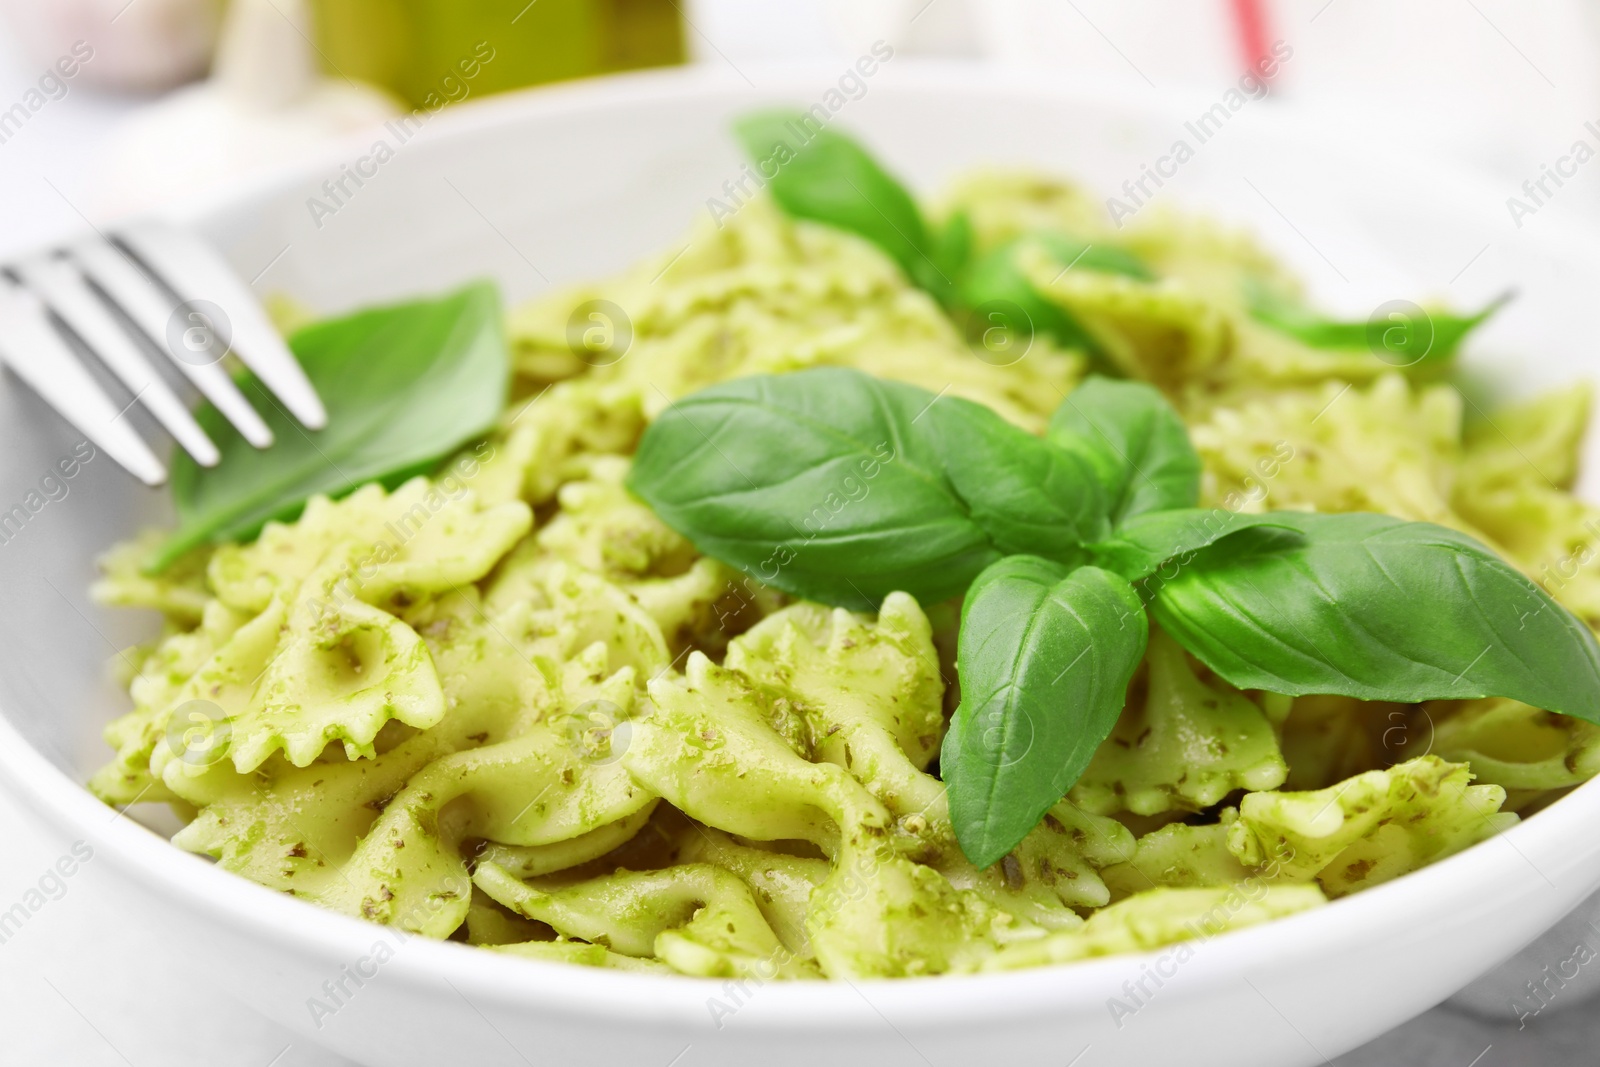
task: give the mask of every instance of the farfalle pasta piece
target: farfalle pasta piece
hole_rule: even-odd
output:
[[[174,845],[213,857],[220,866],[266,886],[323,904],[349,893],[347,864],[389,800],[446,748],[438,739],[420,734],[371,759],[348,761],[339,756],[296,769],[279,755],[252,775],[240,775],[225,762],[179,783],[180,796],[201,808],[195,818],[173,837]],[[459,883],[441,887],[454,901],[464,890]],[[423,921],[437,909],[437,901],[415,919]]]
[[[1229,850],[1245,865],[1272,868],[1276,877],[1293,881],[1317,880],[1331,898],[1395,878],[1498,833],[1516,822],[1517,816],[1499,811],[1505,792],[1497,785],[1470,785],[1473,776],[1467,766],[1429,755],[1415,758],[1385,770],[1368,771],[1322,791],[1294,793],[1250,793],[1241,800],[1238,819],[1229,830]]]
[[[1045,929],[1001,910],[976,891],[956,889],[939,871],[908,859],[877,841],[851,841],[836,858],[833,874],[813,895],[806,922],[810,943],[825,974],[831,978],[882,978],[974,971],[1003,943],[1046,935]]]
[[[1418,386],[1391,372],[1364,387],[1333,379],[1317,387],[1281,390],[1259,397],[1244,397],[1217,405],[1191,427],[1191,438],[1204,463],[1200,503],[1246,514],[1281,509],[1339,512],[1374,511],[1416,521],[1432,522],[1475,533],[1451,507],[1452,487],[1456,476],[1462,415],[1460,395],[1447,386]]]
[[[307,767],[331,743],[343,743],[349,759],[373,755],[373,743],[383,725],[392,720],[421,730],[437,724],[447,711],[444,694],[427,647],[417,633],[397,617],[357,599],[340,600],[333,590],[349,561],[337,555],[322,570],[309,577],[290,610],[275,601],[261,616],[280,620],[281,638],[263,663],[259,682],[246,705],[227,716],[232,738],[231,758],[239,773],[251,772],[279,749],[294,766]]]
[[[950,890],[973,889],[974,899],[962,907],[1007,909],[1052,926],[1076,925],[1079,920],[1065,905],[1093,895],[1099,880],[1062,824],[1052,819],[1035,831],[1005,866],[979,872],[961,855],[950,826],[942,784],[920,770],[933,757],[942,728],[943,679],[928,620],[912,597],[892,593],[874,620],[845,611],[800,603],[775,614],[729,644],[726,666],[765,688],[778,692],[804,718],[810,758],[846,769],[896,816],[896,845],[937,868]],[[904,877],[900,858],[886,854],[873,862],[881,877]],[[837,941],[840,926],[863,931],[871,922],[846,923],[842,914],[827,920]],[[882,945],[872,950],[883,966],[899,952]],[[824,902],[838,895],[837,885],[818,891]],[[852,901],[852,912],[873,906]]]
[[[540,506],[550,501],[565,482],[584,477],[593,455],[631,453],[645,424],[638,388],[627,384],[600,381],[590,378],[559,382],[529,399],[514,403],[497,453],[484,469],[485,491],[500,499],[509,494]]]
[[[145,573],[145,563],[169,536],[166,531],[154,527],[129,541],[118,544],[96,561],[102,576],[91,587],[90,594],[97,603],[112,606],[149,608],[161,612],[171,624],[187,628],[197,624],[212,596],[205,583],[207,565],[213,550],[207,545],[185,554],[158,574]]]
[[[1561,603],[1593,628],[1600,625],[1600,509],[1544,482],[1531,467],[1523,478],[1474,489],[1458,488],[1454,500],[1460,513],[1482,531],[1482,535]]]
[[[1068,962],[1091,957],[1149,951],[1174,944],[1170,957],[1179,964],[1193,957],[1203,942],[1219,934],[1316,908],[1327,900],[1314,884],[1270,884],[1259,879],[1232,886],[1204,888],[1159,888],[1141,892],[1094,913],[1080,930],[1057,933],[1041,939],[1018,943],[982,961],[982,970],[993,971]]]
[[[688,540],[665,524],[623,485],[631,462],[624,456],[599,456],[589,461],[587,477],[564,484],[556,495],[561,509],[535,536],[539,548],[550,555],[613,580],[683,572],[698,556]]]
[[[1267,790],[1282,784],[1287,770],[1271,726],[1257,704],[1219,679],[1201,680],[1182,647],[1153,627],[1146,656],[1144,685],[1132,687],[1130,699],[1110,737],[1099,747],[1090,765],[1068,796],[1086,811],[1107,815],[1126,810],[1143,816],[1173,811],[1197,811],[1216,803],[1234,789]]]
[[[1129,860],[1105,868],[1099,873],[1117,900],[1156,888],[1191,888],[1224,886],[1243,881],[1252,875],[1252,868],[1246,867],[1228,849],[1228,831],[1238,813],[1233,809],[1224,809],[1220,822],[1197,826],[1175,822],[1139,837]]]
[[[1437,701],[1422,705],[1409,727],[1441,759],[1469,765],[1476,780],[1504,788],[1509,793],[1560,789],[1578,785],[1600,772],[1600,726],[1572,717],[1551,713],[1508,698],[1486,698],[1467,701]]]
[[[148,788],[138,764],[157,758],[157,775],[193,773],[190,719],[214,736],[226,735],[229,754],[249,770],[280,747],[290,746],[296,763],[308,764],[331,739],[347,741],[357,755],[368,751],[380,727],[392,716],[419,727],[435,722],[444,709],[429,678],[425,649],[404,624],[360,599],[364,594],[409,601],[408,587],[438,591],[480,577],[531,522],[525,504],[479,512],[463,489],[451,500],[420,478],[390,496],[372,485],[340,502],[314,501],[297,524],[271,526],[255,544],[217,549],[207,573],[229,594],[207,604],[206,615],[229,618],[229,649],[204,635],[218,632],[209,624],[166,647],[163,656],[204,645],[208,655],[221,656],[194,686],[153,697],[149,680],[135,685],[139,738],[129,738],[131,723],[118,728],[119,759],[99,777],[107,798],[169,799],[164,790]],[[175,707],[194,701],[211,703],[183,716],[169,749],[185,748],[178,761],[156,753]],[[372,527],[395,516],[412,536],[390,532],[401,545],[394,555],[385,557]],[[319,566],[322,572],[312,596],[299,596],[304,580]],[[233,634],[251,614],[257,617],[244,636]],[[355,673],[377,669],[382,678],[369,673],[360,686]],[[387,680],[399,693],[376,688]],[[370,566],[375,583],[361,581]],[[286,622],[293,632],[276,639]]]
[[[1593,395],[1584,382],[1467,421],[1453,504],[1459,512],[1554,597],[1594,628],[1600,623],[1600,510],[1572,495]]]
[[[519,734],[556,707],[563,682],[562,664],[595,643],[591,640],[580,646],[575,636],[570,637],[562,655],[553,657],[516,639],[510,626],[522,616],[515,613],[494,614],[488,610],[477,588],[468,586],[461,591],[424,602],[408,610],[404,619],[426,642],[449,709],[444,720],[426,734],[449,737],[454,745],[493,743]],[[595,654],[600,664],[575,664],[578,670],[604,670],[605,658]]]
[[[684,683],[662,679],[649,686],[655,711],[634,724],[634,738],[623,760],[633,774],[683,812],[718,829],[754,840],[805,840],[832,856],[834,870],[812,895],[805,922],[808,939],[824,972],[833,977],[930,973],[976,966],[972,960],[1010,937],[1040,935],[1046,928],[1012,914],[989,899],[982,888],[958,889],[944,874],[901,853],[927,847],[912,819],[894,821],[889,811],[851,775],[834,763],[809,763],[811,724],[807,719],[806,679],[792,669],[820,651],[793,617],[759,636],[736,658],[749,669],[758,649],[783,647],[790,671],[775,665],[769,676],[789,682],[772,686],[691,653]],[[891,623],[926,636],[926,622],[914,605],[891,605]],[[824,613],[840,654],[849,652],[848,636],[861,621]],[[906,675],[891,669],[884,696],[912,679],[912,692],[936,693],[914,666]],[[893,701],[858,714],[857,719],[875,717],[885,735],[895,718]],[[1057,926],[1076,925],[1078,917],[1057,902]],[[874,646],[863,647],[863,664],[873,663]],[[907,653],[891,649],[881,651],[891,662]],[[899,755],[912,775],[918,773],[903,753]]]
[[[378,484],[367,485],[339,501],[315,496],[293,524],[269,523],[254,543],[218,547],[208,566],[208,580],[219,599],[243,611],[262,611],[275,597],[288,602],[296,598],[302,584],[334,550],[348,546],[339,580],[328,582],[328,594],[400,610],[427,595],[445,592],[480,579],[531,528],[531,511],[520,500],[482,509],[471,491],[469,480],[450,474],[436,481],[415,477],[389,494]]]
[[[719,830],[699,828],[697,832],[686,836],[678,857],[679,862],[712,864],[730,871],[745,881],[765,919],[783,943],[801,959],[815,958],[804,926],[815,890],[827,880],[833,869],[826,860],[789,854],[740,844]]]
[[[876,345],[956,353],[962,346],[953,328],[931,301],[911,287],[893,263],[870,243],[835,229],[791,220],[767,203],[752,203],[719,232],[704,226],[705,244],[671,266],[679,282],[670,288],[652,284],[641,272],[619,279],[616,301],[629,309],[634,330],[633,349],[611,372],[620,379],[638,384],[648,416],[655,417],[672,399],[730,378],[828,364],[862,365]]]
[[[1077,925],[1077,916],[1066,908],[1104,904],[1109,897],[1095,872],[1098,866],[1117,861],[1132,847],[1132,838],[1120,824],[1083,813],[1069,804],[1059,804],[1002,864],[979,872],[960,852],[949,818],[943,783],[922,771],[936,751],[943,728],[943,678],[928,619],[912,597],[896,593],[886,598],[875,620],[810,604],[797,604],[774,614],[729,644],[726,666],[788,695],[807,723],[812,758],[845,768],[897,817],[897,831],[917,839],[915,858],[938,869],[956,888],[976,890],[997,906],[1047,926]]]
[[[1087,841],[1070,805],[1060,804],[1004,862],[979,872],[957,852],[944,854],[934,866],[916,860],[922,841],[857,835],[846,838],[829,877],[813,894],[805,924],[814,950],[828,977],[893,977],[970,971],[1003,946],[1082,926],[1082,919],[1065,902],[1087,898],[1104,903],[1110,897],[1085,855]],[[1126,850],[1131,852],[1131,835],[1118,826]],[[1101,867],[1112,859],[1099,853]]]
[[[1133,854],[1133,835],[1117,820],[1087,813],[1064,800],[1051,808],[1013,851],[992,866],[980,870],[962,855],[951,824],[942,784],[928,775],[921,777],[934,786],[931,800],[919,810],[898,815],[896,846],[901,854],[940,873],[953,888],[973,893],[1001,912],[1046,929],[1074,928],[1081,920],[1074,909],[1100,907],[1111,900],[1110,892],[1098,872]]]
[[[894,760],[882,747],[887,744],[917,771],[925,767],[937,751],[942,731],[944,682],[930,624],[915,599],[901,592],[886,597],[875,620],[809,603],[794,605],[769,617],[729,644],[725,666],[767,685],[784,688],[800,698],[813,731],[815,757],[844,767],[868,784],[877,778],[878,767],[852,767],[852,742],[860,742],[862,759],[871,759],[875,752]]]
[[[559,490],[560,510],[536,535],[520,544],[501,566],[490,602],[501,606],[537,594],[528,588],[557,561],[605,578],[627,593],[656,622],[674,653],[691,644],[710,651],[725,643],[727,626],[775,601],[775,597],[747,579],[745,593],[736,592],[736,572],[714,560],[698,556],[692,546],[629,493],[623,484],[630,462],[624,457],[600,456],[590,459],[586,477],[568,482]]]
[[[626,774],[608,749],[591,747],[567,722],[573,711],[600,705],[624,717],[636,696],[632,668],[608,672],[604,645],[596,643],[565,663],[533,663],[487,619],[477,619],[471,597],[461,596],[425,624],[454,709],[444,722],[365,759],[322,761],[301,770],[278,758],[255,775],[239,775],[227,763],[208,769],[190,783],[186,798],[203,806],[199,816],[175,838],[176,844],[215,856],[223,866],[340,911],[437,937],[447,936],[464,922],[470,904],[463,844],[472,838],[549,851],[576,864],[604,853],[639,830],[655,800]]]
[[[191,632],[174,634],[162,639],[143,660],[129,687],[135,708],[108,724],[102,736],[116,751],[115,758],[90,779],[89,789],[109,804],[130,804],[139,801],[169,801],[175,798],[151,769],[151,757],[168,733],[174,708],[192,701],[202,701],[193,709],[219,723],[226,715],[220,708],[211,709],[207,685],[222,683],[213,670],[209,681],[190,687],[191,680],[250,618],[214,600],[205,607],[200,626]],[[193,743],[205,746],[207,754],[215,747],[216,737],[195,737]],[[181,724],[174,742],[182,749],[190,723]]]
[[[958,178],[938,201],[938,214],[946,219],[959,213],[966,216],[971,228],[974,245],[980,251],[990,250],[1024,235],[1039,232],[1052,232],[1083,240],[1120,239],[1104,208],[1104,200],[1078,184],[1049,175],[997,168],[980,170]]]
[[[580,941],[559,939],[551,941],[526,941],[493,945],[491,950],[525,958],[647,973],[669,974],[676,973],[671,966],[652,959],[628,956],[610,950],[601,945]]]
[[[526,884],[493,864],[481,864],[473,879],[477,886],[502,905],[527,918],[545,923],[563,934],[635,958],[655,957],[681,973],[707,977],[807,977],[816,973],[782,944],[762,915],[747,885],[733,873],[712,864],[688,863],[658,871],[623,872],[547,889]]]
[[[845,837],[829,878],[813,893],[805,924],[817,960],[829,978],[899,977],[976,971],[1011,946],[1028,943],[1081,927],[1084,921],[1063,902],[1084,897],[1103,903],[1110,897],[1094,870],[1132,851],[1131,835],[1118,825],[1121,841],[1106,833],[1103,852],[1090,842],[1091,817],[1062,802],[1003,863],[980,872],[956,852],[932,867],[913,858],[920,842],[853,834]]]
[[[673,661],[660,627],[623,589],[601,577],[560,562],[529,559],[500,573],[485,599],[486,610],[496,611],[497,626],[530,655],[564,661],[595,642],[604,644],[613,667],[632,666],[643,681],[656,675]]]
[[[1588,424],[1592,401],[1592,387],[1587,381],[1577,380],[1561,388],[1494,411],[1488,416],[1467,419],[1463,435],[1461,487],[1465,494],[1497,485],[1536,482],[1570,492],[1577,478],[1581,447]]]
[[[1149,282],[1106,272],[1066,270],[1041,248],[1025,247],[1019,251],[1018,264],[1041,295],[1065,309],[1124,374],[1151,382],[1164,390],[1176,392],[1188,378],[1203,377],[1212,366],[1227,357],[1235,331],[1231,319],[1183,283],[1169,280]]]
[[[239,773],[223,751],[171,778],[182,799],[200,809],[197,817],[173,839],[180,846],[215,857],[220,865],[275,888],[315,898],[327,891],[324,883],[342,877],[341,870],[390,801],[418,773],[441,755],[512,738],[559,705],[559,670],[540,670],[514,645],[497,633],[479,611],[474,592],[452,595],[422,607],[413,618],[429,647],[451,711],[437,726],[385,745],[371,757],[350,761],[337,746],[305,768],[296,768],[279,753],[249,775]]]
[[[1064,800],[1053,806],[1015,849],[997,864],[972,876],[974,869],[959,853],[936,865],[959,887],[970,886],[989,896],[998,905],[1011,909],[1039,924],[1051,928],[1075,926],[1050,905],[1058,903],[1073,908],[1095,908],[1110,902],[1110,891],[1100,872],[1132,855],[1135,845],[1132,833],[1119,821],[1086,811]]]
[[[531,878],[579,866],[602,857],[628,842],[647,825],[659,802],[659,798],[652,798],[634,813],[571,838],[538,845],[513,845],[487,840],[478,853],[478,861],[496,864],[520,878]]]
[[[439,902],[440,887],[458,886],[468,875],[461,844],[473,837],[527,847],[572,840],[635,815],[655,800],[614,761],[592,759],[556,727],[542,722],[518,737],[440,757],[411,776],[361,841],[340,880],[330,882],[322,904],[384,923],[396,923],[430,936],[447,937],[466,917],[467,900],[459,895]],[[626,668],[588,690],[564,695],[564,704],[602,701],[614,707],[633,702],[632,671]],[[409,925],[417,915],[427,916],[423,925]]]
[[[248,711],[259,690],[259,682],[280,646],[288,611],[276,601],[259,615],[238,627],[192,675],[151,722],[161,735],[150,755],[150,771],[175,791],[183,776],[196,774],[216,760],[233,756],[233,723]],[[173,728],[174,716],[178,716],[178,730]]]
[[[884,836],[893,820],[885,808],[852,777],[836,765],[811,763],[796,751],[804,745],[803,725],[791,702],[779,693],[715,664],[697,651],[689,655],[683,680],[659,677],[647,687],[654,708],[632,723],[632,739],[622,761],[635,778],[694,819],[752,840],[806,840],[829,852],[837,850],[843,835],[854,833]]]
[[[1000,368],[974,359],[963,337],[934,301],[911,284],[893,261],[871,243],[834,228],[788,217],[767,201],[748,202],[721,226],[703,223],[680,256],[647,263],[601,285],[553,294],[513,317],[511,329],[525,367],[569,359],[568,321],[600,299],[625,311],[625,335],[614,334],[596,354],[589,381],[628,388],[649,419],[679,396],[734,377],[822,366],[848,366],[982,402],[1017,424],[1042,430],[1055,399],[1082,375],[1081,361],[1038,342],[1028,359]],[[594,450],[627,451],[631,446]]]
[[[936,972],[952,965],[934,949],[942,943],[948,956],[980,951],[1012,927],[1039,929],[1013,919],[975,892],[958,890],[937,871],[896,854],[896,847],[915,847],[915,838],[893,839],[891,814],[854,778],[834,764],[807,762],[804,725],[787,696],[691,652],[684,683],[660,678],[648,687],[656,710],[637,721],[624,762],[633,775],[689,816],[729,833],[755,840],[803,840],[815,844],[833,858],[833,872],[814,893],[806,918],[807,934],[818,961],[828,976]],[[903,892],[915,888],[918,896],[910,902]]]

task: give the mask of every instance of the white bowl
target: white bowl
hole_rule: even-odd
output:
[[[92,607],[85,595],[94,555],[166,506],[100,458],[0,548],[7,611],[0,613],[0,761],[6,782],[51,822],[93,845],[97,865],[156,902],[174,952],[272,1019],[364,1064],[533,1061],[566,1064],[761,1064],[1184,1063],[1191,1067],[1308,1064],[1342,1053],[1440,1001],[1538,936],[1600,884],[1600,783],[1591,783],[1505,834],[1420,872],[1320,909],[1207,941],[1176,969],[1169,954],[1119,957],[997,976],[888,982],[776,984],[755,988],[527,961],[447,943],[407,939],[336,1015],[315,1024],[307,1001],[394,933],[282,896],[212,867],[127,818],[114,818],[78,784],[107,756],[97,731],[120,705],[102,680],[109,651],[149,632],[148,620]],[[483,273],[498,277],[511,297],[610,270],[675,241],[742,163],[725,131],[729,117],[759,102],[816,102],[839,74],[765,73],[758,92],[734,74],[683,72],[637,76],[493,100],[435,119],[319,228],[307,204],[322,183],[371,147],[353,143],[343,157],[188,213],[261,291],[282,290],[327,310],[444,287]],[[1589,320],[1600,279],[1600,239],[1549,206],[1520,231],[1507,218],[1502,191],[1355,140],[1297,130],[1263,103],[1249,103],[1159,194],[1246,222],[1312,276],[1324,300],[1364,314],[1384,298],[1441,295],[1468,307],[1514,282],[1523,295],[1474,342],[1473,359],[1500,391],[1523,392],[1592,373]],[[1211,100],[1135,102],[1069,96],[1053,89],[895,61],[837,116],[923,189],[975,164],[1019,162],[1076,175],[1109,192],[1165,151]],[[20,500],[77,437],[8,379],[0,381],[0,509]],[[1151,992],[1135,1015],[1116,1020],[1107,1004],[1133,982]],[[739,1009],[716,1023],[711,998]]]

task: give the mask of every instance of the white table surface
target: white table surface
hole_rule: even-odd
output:
[[[350,1062],[316,1048],[185,975],[179,960],[147,930],[103,869],[90,862],[69,881],[66,894],[41,910],[0,948],[0,1061],[6,1064],[126,1067],[343,1067]],[[138,102],[99,96],[75,86],[68,97],[43,109],[21,132],[0,147],[0,255],[27,247],[80,224],[76,208],[110,129]],[[1335,1061],[1339,1067],[1495,1067],[1600,1063],[1600,1013],[1581,1008],[1542,1016],[1523,1030],[1438,1009]],[[0,911],[17,901],[71,844],[0,792]],[[39,76],[0,32],[0,100],[15,100]]]

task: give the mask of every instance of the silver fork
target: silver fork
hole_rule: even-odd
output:
[[[232,351],[303,426],[318,430],[326,424],[326,412],[308,379],[250,291],[215,251],[191,233],[165,222],[143,222],[46,250],[0,266],[0,360],[92,442],[146,484],[161,485],[167,473],[163,463],[121,416],[139,401],[199,464],[210,467],[219,461],[218,449],[145,355],[150,344],[165,353],[178,370],[256,448],[266,448],[274,441],[270,429],[241,393],[220,361]],[[95,355],[134,397],[119,410],[80,361],[73,343]]]

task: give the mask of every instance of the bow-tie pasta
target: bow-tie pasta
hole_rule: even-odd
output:
[[[1212,674],[1155,627],[1115,728],[1080,779],[1003,859],[980,870],[959,849],[937,760],[958,692],[955,643],[961,606],[894,593],[862,614],[797,601],[700,552],[626,487],[640,435],[678,397],[744,375],[840,365],[976,401],[1036,433],[1094,363],[1158,386],[1181,414],[1204,464],[1199,502],[1222,511],[1374,511],[1440,523],[1484,539],[1590,623],[1600,621],[1596,512],[1571,494],[1589,394],[1570,390],[1481,418],[1440,378],[1354,352],[1315,348],[1251,313],[1260,293],[1291,294],[1284,270],[1250,241],[1211,222],[1152,210],[1119,229],[1085,190],[1034,175],[987,173],[961,182],[933,211],[940,232],[963,233],[978,258],[1009,245],[1029,283],[1082,337],[1039,331],[1020,360],[1000,360],[872,243],[754,200],[671,251],[610,278],[544,295],[511,315],[512,399],[497,430],[433,476],[321,498],[246,542],[197,547],[157,575],[142,570],[160,534],[146,535],[106,555],[95,593],[105,603],[158,611],[162,633],[121,658],[132,708],[104,731],[115,754],[90,785],[110,805],[168,804],[183,822],[174,842],[262,885],[365,920],[531,959],[739,980],[872,978],[995,971],[1128,952],[1192,953],[1195,943],[1389,880],[1489,836],[1600,771],[1598,728],[1503,698],[1403,704],[1240,691]],[[603,350],[572,342],[573,318],[596,300],[614,305]],[[1064,241],[1147,266],[1121,272],[1060,261]]]

